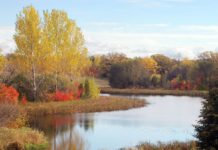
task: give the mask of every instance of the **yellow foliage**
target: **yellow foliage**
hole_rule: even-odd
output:
[[[142,59],[142,62],[147,70],[152,73],[156,73],[156,72],[158,65],[156,61],[152,58],[148,57],[146,57]]]

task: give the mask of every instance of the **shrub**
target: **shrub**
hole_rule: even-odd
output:
[[[4,85],[5,84],[0,84],[0,103],[4,103],[17,104],[18,100],[19,94],[13,87]]]
[[[30,129],[30,128],[11,129],[5,128],[0,128],[0,149],[12,149],[13,146],[15,150],[16,149],[22,149],[33,150],[33,149],[37,150],[41,150],[46,149],[47,145],[47,140],[44,135],[44,134],[38,131]]]
[[[18,75],[11,79],[9,83],[6,84],[12,86],[19,92],[19,96],[20,100],[23,96],[26,96],[28,100],[32,100],[33,98],[33,94],[31,90],[31,85],[27,78],[21,74]]]
[[[53,101],[54,100],[55,101],[66,101],[74,99],[73,98],[73,93],[72,92],[68,92],[58,91],[54,93]]]
[[[184,90],[191,90],[195,88],[192,84],[191,81],[186,81],[184,80],[180,81],[176,78],[174,78],[174,79],[170,81],[170,87],[171,89]]]
[[[27,104],[27,100],[26,97],[23,97],[21,101],[22,105],[26,105]]]
[[[99,96],[100,92],[100,91],[97,85],[94,80],[95,79],[87,79],[85,80],[84,89],[84,97],[89,98],[97,98]]]

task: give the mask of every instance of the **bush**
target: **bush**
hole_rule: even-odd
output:
[[[21,74],[20,74],[16,76],[12,79],[11,79],[9,83],[6,84],[12,86],[19,92],[19,97],[20,99],[25,96],[27,96],[25,97],[29,100],[32,100],[33,98],[33,94],[31,90],[31,85],[27,78]]]
[[[53,99],[55,101],[68,101],[73,99],[73,93],[71,92],[66,92],[58,91],[56,92],[55,92],[53,96],[54,96]]]
[[[100,92],[99,88],[98,87],[94,80],[95,79],[87,79],[85,80],[84,89],[84,97],[87,98],[97,98],[99,96]]]
[[[30,128],[11,129],[5,128],[0,128],[0,149],[25,149],[29,150],[34,148],[36,150],[41,150],[46,149],[47,145],[47,140],[44,135],[44,134],[38,131],[30,129]]]
[[[4,85],[5,84],[0,84],[0,103],[6,103],[13,104],[17,104],[18,100],[19,94],[13,87]]]

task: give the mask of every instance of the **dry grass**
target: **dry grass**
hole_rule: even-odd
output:
[[[123,89],[107,88],[101,88],[101,93],[114,94],[132,95],[167,95],[184,96],[194,96],[205,97],[203,98],[207,97],[208,92],[206,91],[198,91],[194,90],[190,91],[174,90],[155,89]]]
[[[5,103],[1,103],[0,106],[0,127],[8,126],[7,125],[8,123],[14,120],[18,117],[19,111],[18,107],[15,105]]]
[[[89,99],[79,100],[64,102],[57,102],[37,103],[29,103],[25,106],[21,106],[20,105],[21,109],[25,110],[30,117],[33,116],[38,116],[52,114],[60,114],[79,113],[99,112],[107,111],[122,110],[126,110],[132,108],[143,107],[147,103],[143,100],[135,99],[136,100],[131,99],[116,97],[100,97],[96,99]]]
[[[10,148],[14,147],[18,149],[27,149],[31,147],[35,147],[45,148],[47,144],[47,141],[43,133],[39,132],[40,131],[33,130],[29,128],[12,129],[6,128],[0,128],[0,150],[10,149]]]
[[[191,142],[174,142],[166,144],[161,143],[155,144],[157,145],[146,143],[144,143],[135,147],[136,148],[125,148],[121,150],[197,150],[196,143],[193,141],[189,141]]]

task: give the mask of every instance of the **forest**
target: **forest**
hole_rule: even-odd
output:
[[[92,63],[89,72],[95,77],[100,78],[104,78],[108,79],[111,86],[115,88],[159,88],[177,90],[207,90],[217,84],[218,75],[218,53],[209,51],[201,53],[196,59],[191,59],[185,58],[180,60],[168,57],[164,55],[160,54],[156,54],[148,57],[144,57],[128,58],[125,54],[119,53],[112,53],[105,55],[92,56],[91,59]]]

